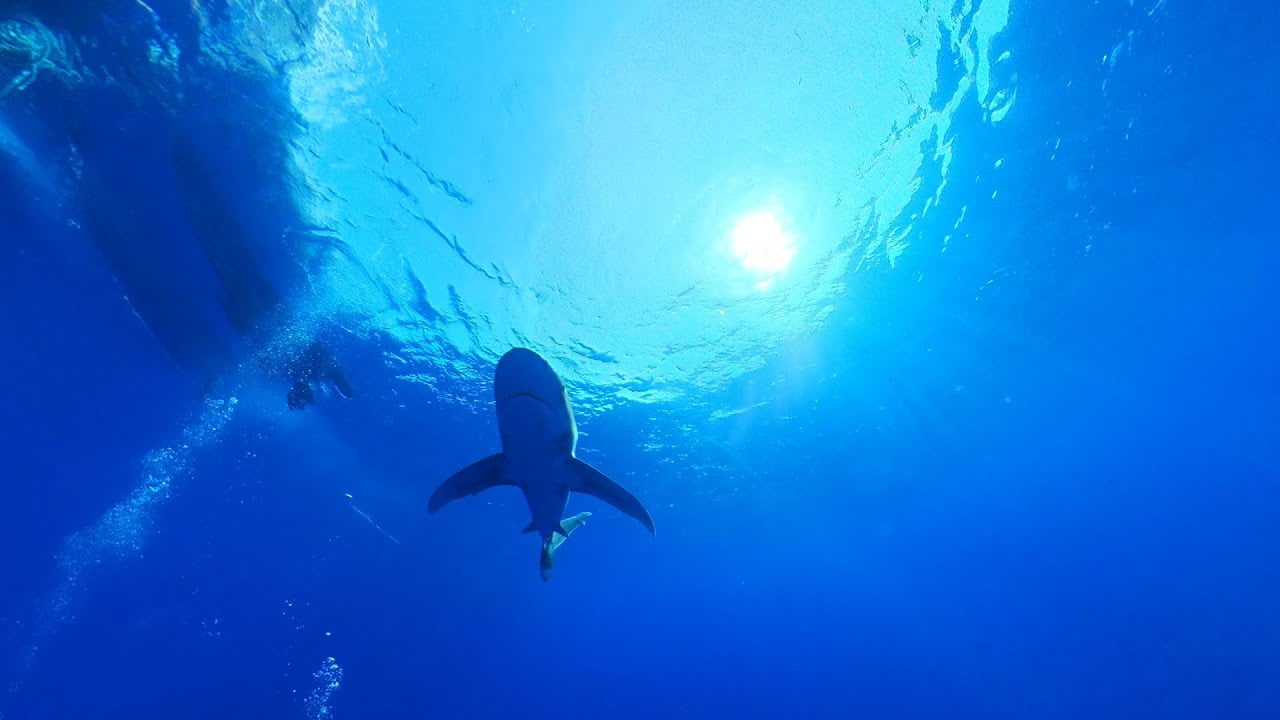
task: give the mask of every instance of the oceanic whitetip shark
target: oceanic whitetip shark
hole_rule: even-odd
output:
[[[575,456],[578,433],[563,382],[543,358],[531,350],[515,347],[499,360],[494,377],[494,391],[502,451],[469,465],[443,482],[433,493],[427,507],[432,514],[454,500],[503,484],[521,489],[531,513],[531,521],[523,532],[537,532],[542,539],[540,566],[544,581],[549,579],[554,551],[585,518],[583,513],[562,522],[570,491],[584,493],[606,502],[643,524],[652,534],[655,530],[652,518],[637,498],[608,477]]]

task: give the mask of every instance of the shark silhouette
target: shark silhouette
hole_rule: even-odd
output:
[[[493,381],[502,452],[483,458],[449,477],[433,492],[427,507],[432,514],[454,500],[500,485],[519,487],[531,512],[531,521],[523,532],[537,532],[543,541],[540,563],[544,580],[549,579],[554,550],[572,531],[562,520],[570,491],[592,495],[642,523],[651,533],[655,532],[653,520],[638,499],[617,483],[575,456],[577,437],[576,426],[563,382],[540,355],[528,349],[516,348],[507,352],[499,361]]]

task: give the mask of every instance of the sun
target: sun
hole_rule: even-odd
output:
[[[742,216],[731,231],[731,247],[742,268],[763,275],[772,275],[783,272],[791,263],[796,253],[795,236],[785,229],[773,212],[766,210],[757,210]]]

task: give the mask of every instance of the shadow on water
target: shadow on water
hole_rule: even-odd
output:
[[[316,298],[311,274],[325,261],[327,243],[317,238],[296,207],[288,144],[297,123],[279,70],[225,62],[201,48],[202,34],[226,12],[222,6],[151,9],[147,6],[105,9],[92,4],[36,4],[0,24],[0,77],[16,117],[16,136],[42,134],[43,164],[59,167],[82,218],[84,239],[101,255],[132,307],[177,365],[195,374],[206,388],[249,356],[268,377],[287,381],[291,408],[308,405],[318,383],[331,383],[342,396],[353,394],[328,345],[317,337],[327,331],[309,308]],[[309,13],[305,5],[291,8],[301,38]],[[80,48],[76,37],[112,38],[116,46],[99,42]],[[34,84],[43,68],[50,69],[50,81]],[[102,122],[103,117],[128,117],[128,124]],[[141,28],[142,33],[114,33],[111,28]]]
[[[326,337],[334,332],[331,321],[316,312],[313,274],[324,261],[324,243],[317,244],[295,204],[287,148],[296,121],[280,74],[260,67],[224,64],[203,50],[205,26],[223,18],[225,4],[145,3],[14,3],[0,13],[0,179],[5,187],[46,191],[9,193],[0,205],[0,223],[19,231],[3,238],[4,251],[22,252],[52,238],[81,242],[104,263],[118,290],[167,355],[206,396],[178,432],[141,457],[139,474],[117,491],[118,502],[95,521],[62,539],[53,585],[24,629],[5,633],[7,651],[2,658],[8,692],[16,692],[44,643],[72,619],[103,565],[141,554],[154,516],[198,457],[223,436],[243,388],[266,379],[289,389],[274,395],[295,410],[311,404],[324,385],[346,398],[354,394]],[[293,19],[304,24],[309,13],[294,10]],[[53,222],[74,217],[70,228]]]

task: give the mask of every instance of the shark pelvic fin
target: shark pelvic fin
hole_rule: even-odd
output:
[[[586,519],[591,516],[591,512],[582,512],[563,520],[560,529],[556,533],[552,535],[550,549],[553,552],[568,539],[568,536],[585,523]]]
[[[555,533],[561,538],[566,538],[572,530],[572,528],[566,529],[565,525],[561,523],[553,532],[553,537],[556,537]],[[521,534],[528,534],[535,531],[534,523],[532,521],[522,529]]]
[[[572,456],[569,460],[569,466],[576,481],[570,488],[573,491],[591,495],[605,502],[644,525],[650,532],[656,534],[655,526],[651,517],[640,501],[624,488],[588,464]]]
[[[540,570],[543,581],[550,581],[554,553],[568,538],[576,529],[582,526],[591,515],[591,512],[582,512],[563,519],[559,530],[554,534],[543,544],[540,559]]]
[[[587,520],[592,516],[591,512],[585,511],[566,518],[562,522],[562,527],[567,530],[566,537],[579,527],[585,524]]]
[[[497,453],[469,465],[445,480],[432,494],[428,503],[428,511],[434,513],[456,499],[475,494],[491,487],[514,484],[504,478],[503,469],[504,463],[503,454]]]

